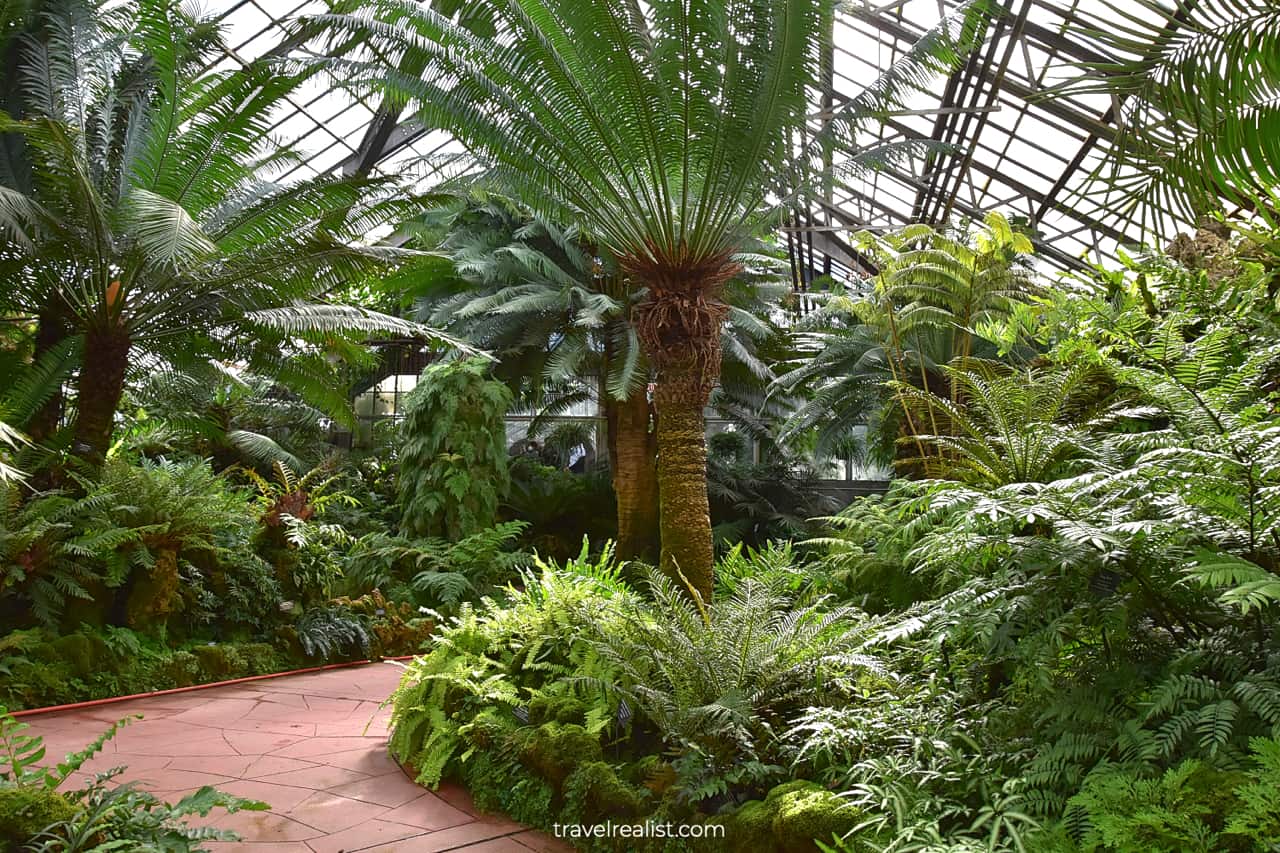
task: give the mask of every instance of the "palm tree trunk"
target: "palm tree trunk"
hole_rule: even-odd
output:
[[[60,386],[43,405],[32,414],[24,430],[33,443],[39,444],[51,437],[56,430],[63,414],[64,396]],[[33,361],[38,362],[43,355],[51,350],[66,338],[67,330],[65,322],[58,307],[53,307],[40,313],[34,344]]]
[[[119,328],[90,328],[85,335],[84,355],[77,388],[77,412],[74,431],[76,450],[95,464],[103,461],[110,446],[114,424],[114,416],[123,395],[131,342],[127,332]]]
[[[657,369],[654,396],[657,420],[658,472],[662,570],[688,590],[700,605],[711,603],[714,587],[714,551],[707,490],[707,460],[704,409],[721,372],[721,334],[730,308],[718,298],[724,283],[742,269],[727,255],[690,268],[671,270],[638,263],[632,271],[648,288],[648,298],[635,309],[636,327],[650,363]]]
[[[698,595],[704,603],[711,601],[714,585],[714,552],[707,491],[705,424],[702,399],[690,399],[690,395],[663,395],[660,378],[657,429],[658,477],[660,500],[661,564],[664,572]]]
[[[651,561],[659,554],[659,484],[656,464],[657,436],[650,428],[650,405],[645,390],[641,388],[622,401],[609,400],[606,404],[613,483],[617,501],[618,553],[619,558]]]

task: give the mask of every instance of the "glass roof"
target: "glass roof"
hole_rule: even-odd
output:
[[[859,263],[847,240],[851,230],[889,228],[916,221],[936,223],[997,211],[1026,219],[1039,233],[1040,256],[1060,269],[1080,268],[1084,258],[1113,257],[1117,245],[1141,242],[1152,224],[1166,234],[1178,225],[1146,211],[1119,212],[1123,207],[1082,193],[1090,173],[1107,157],[1119,105],[1100,95],[1047,96],[1047,89],[1083,72],[1081,64],[1105,59],[1089,31],[1105,25],[1106,10],[1100,0],[1011,0],[1004,15],[991,23],[981,47],[953,75],[940,75],[930,90],[918,92],[875,134],[882,139],[932,139],[948,144],[948,151],[842,183],[807,210],[797,210],[787,231],[792,245],[824,261],[807,267],[846,276]],[[428,129],[377,102],[333,90],[318,75],[296,92],[272,132],[307,155],[294,175],[419,172],[457,146],[444,132]],[[837,104],[873,81],[925,33],[957,9],[957,0],[844,0],[837,15],[830,68],[833,99]],[[227,52],[219,64],[246,63],[271,53],[283,55],[293,48],[284,22],[326,9],[322,0],[214,0],[205,7],[222,21]],[[815,123],[821,121],[822,92],[815,92]]]

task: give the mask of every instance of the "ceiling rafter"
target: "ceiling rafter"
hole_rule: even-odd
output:
[[[1115,106],[1082,98],[1046,97],[1046,76],[1063,68],[1107,60],[1087,34],[1071,27],[1077,21],[1077,0],[1060,5],[1052,0],[1010,0],[981,50],[936,88],[887,118],[880,138],[929,139],[952,143],[952,151],[871,175],[858,185],[841,186],[838,195],[825,191],[812,211],[798,211],[792,236],[804,240],[805,227],[824,236],[805,245],[846,267],[851,247],[835,243],[843,229],[896,227],[914,221],[944,222],[952,216],[977,217],[996,206],[1029,218],[1031,226],[1043,232],[1038,242],[1043,257],[1054,266],[1078,270],[1084,263],[1067,249],[1134,242],[1133,223],[1107,219],[1075,195],[1092,159],[1103,156],[1115,137]],[[405,163],[437,154],[452,144],[393,104],[372,104],[335,89],[296,99],[275,128],[286,143],[301,141],[311,150],[299,173],[356,175],[403,169]],[[961,0],[851,0],[840,5],[834,38],[823,68],[826,85],[815,88],[813,119],[821,123],[864,80],[904,54],[936,22],[959,7]],[[228,59],[238,65],[290,55],[305,43],[309,33],[284,18],[311,11],[311,0],[210,0],[230,31]]]

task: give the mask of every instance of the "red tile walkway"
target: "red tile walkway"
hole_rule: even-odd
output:
[[[388,710],[378,707],[398,684],[401,668],[385,663],[290,676],[29,717],[30,733],[43,735],[49,756],[56,757],[83,747],[112,722],[134,713],[145,717],[123,728],[98,756],[70,781],[79,784],[83,775],[126,764],[121,780],[134,782],[172,802],[207,783],[232,794],[268,802],[272,811],[213,814],[203,822],[240,833],[243,842],[209,844],[211,850],[251,853],[332,853],[362,851],[409,853],[522,853],[570,850],[564,844],[502,817],[477,814],[465,790],[451,785],[430,793],[412,782],[386,752]]]

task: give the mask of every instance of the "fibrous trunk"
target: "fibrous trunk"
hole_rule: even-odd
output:
[[[613,485],[617,500],[618,556],[623,559],[654,560],[659,554],[659,496],[656,460],[657,450],[657,435],[650,428],[650,404],[645,389],[641,388],[622,401],[611,400],[606,404]]]
[[[127,333],[119,328],[97,329],[92,328],[86,331],[83,362],[77,387],[77,411],[74,434],[77,451],[95,463],[100,463],[105,457],[111,442],[115,414],[123,394],[131,342]]]
[[[62,416],[64,400],[60,382],[58,387],[54,392],[31,416],[26,427],[27,436],[34,442],[38,444],[50,438],[57,429]],[[67,335],[66,323],[56,307],[40,313],[35,340],[33,362],[38,363],[42,357],[63,341]]]
[[[657,415],[658,470],[660,502],[661,568],[704,602],[711,602],[714,585],[714,551],[707,493],[706,450],[704,410],[720,372],[722,328],[729,308],[717,298],[723,282],[740,269],[726,257],[674,272],[639,268],[635,270],[650,289],[647,300],[637,308],[637,329],[651,363],[657,368],[654,398]]]
[[[714,551],[707,493],[705,424],[702,403],[669,399],[660,406],[658,418],[658,473],[660,498],[661,566],[664,571],[707,603],[711,600],[714,586]]]

